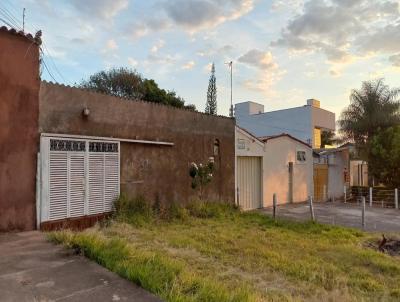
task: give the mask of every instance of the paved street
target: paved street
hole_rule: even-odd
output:
[[[314,209],[317,222],[338,225],[362,229],[361,218],[361,205],[337,202],[333,203],[329,202],[323,203],[314,203]],[[379,232],[400,232],[400,210],[374,207],[370,208],[367,204],[366,209],[366,231]],[[310,212],[308,204],[304,203],[299,204],[279,205],[277,211],[277,216],[297,220],[304,221],[310,219]],[[260,210],[264,213],[272,216],[272,207]]]
[[[25,232],[23,233],[14,233],[0,234],[0,298],[1,302],[64,301],[120,301],[155,302],[160,300],[139,287],[81,256],[76,255],[60,246],[54,245],[46,241],[43,234],[39,232]]]

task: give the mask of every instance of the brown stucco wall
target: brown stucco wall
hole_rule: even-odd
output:
[[[75,88],[68,87],[42,82],[40,92],[40,113],[39,124],[40,132],[48,133],[69,134],[134,139],[156,140],[172,142],[175,146],[161,146],[132,143],[121,143],[121,191],[133,196],[139,194],[143,194],[151,201],[158,200],[163,203],[174,202],[184,203],[197,195],[190,186],[191,180],[188,174],[188,169],[190,162],[205,162],[213,153],[215,139],[220,140],[220,155],[217,161],[217,167],[214,178],[207,188],[208,199],[234,202],[234,119],[212,116],[152,103],[122,99]],[[88,119],[82,118],[82,111],[85,107],[89,107],[90,113]]]
[[[32,39],[16,33],[11,32],[4,28],[0,28],[0,231],[17,229],[22,230],[30,230],[35,228],[35,193],[36,159],[38,147],[38,96],[40,84],[39,75],[39,51],[38,46]]]

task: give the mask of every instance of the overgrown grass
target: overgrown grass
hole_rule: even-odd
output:
[[[130,200],[125,198],[116,203],[117,214],[110,223],[78,233],[63,231],[50,234],[50,238],[69,247],[81,250],[85,255],[111,270],[138,284],[168,301],[375,301],[400,301],[400,264],[399,260],[364,247],[365,240],[371,240],[372,235],[351,229],[317,224],[282,221],[276,222],[260,213],[241,213],[231,205],[202,202],[195,202],[184,208],[174,205],[166,207],[156,204],[151,206],[141,198]]]

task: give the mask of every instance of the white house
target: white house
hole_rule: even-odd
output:
[[[320,148],[321,142],[321,131],[335,131],[335,114],[324,109],[320,108],[320,102],[310,98],[305,106],[298,107],[268,112],[264,112],[264,105],[253,102],[243,102],[235,105],[235,116],[237,125],[249,131],[257,137],[277,135],[283,133],[287,133],[294,137],[299,139],[315,148]]]
[[[282,134],[275,136],[258,138],[242,128],[236,126],[236,202],[245,210],[267,207],[272,205],[273,194],[276,193],[278,204],[307,201],[308,196],[313,196],[313,168],[312,147],[288,134]]]

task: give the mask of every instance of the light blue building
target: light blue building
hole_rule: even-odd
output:
[[[318,100],[309,99],[304,106],[267,112],[264,112],[264,105],[253,102],[243,102],[235,105],[235,116],[237,125],[247,130],[258,137],[271,136],[286,133],[307,143],[314,148],[320,148],[321,144],[321,133],[324,131],[335,131],[335,113],[322,109]]]

